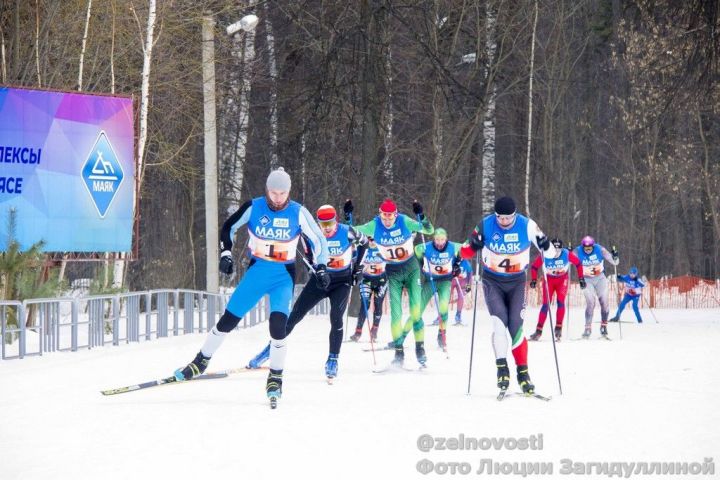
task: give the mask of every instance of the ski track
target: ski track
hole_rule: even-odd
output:
[[[470,462],[473,477],[483,457],[498,462],[553,462],[556,478],[563,458],[578,462],[702,462],[720,449],[718,399],[720,383],[716,346],[720,343],[720,310],[653,310],[660,324],[643,308],[646,324],[623,324],[621,341],[616,323],[609,326],[611,341],[566,341],[580,336],[583,323],[576,309],[557,347],[564,395],[559,394],[550,337],[529,344],[530,373],[539,394],[553,397],[551,402],[514,396],[498,402],[488,314],[478,309],[471,395],[466,396],[471,328],[447,329],[449,360],[436,345],[437,327],[426,327],[427,371],[373,374],[372,353],[362,351],[368,344],[343,343],[335,384],[328,385],[324,376],[329,320],[320,316],[308,316],[289,337],[283,393],[276,410],[271,410],[264,391],[267,370],[233,374],[227,378],[168,385],[106,397],[99,391],[166,377],[192,359],[204,341],[205,334],[194,334],[126,345],[0,361],[0,476],[2,480],[167,478],[195,480],[221,478],[281,479],[311,476],[318,479],[431,478],[451,475],[419,474],[416,469],[417,461]],[[421,433],[452,438],[462,433],[467,437],[521,437],[543,434],[543,450],[419,451],[416,442]],[[242,366],[269,340],[266,323],[250,329],[232,332],[210,363],[209,372]],[[406,366],[416,367],[412,334],[405,342]],[[378,343],[390,341],[389,318],[383,318]],[[525,332],[534,332],[537,309],[526,312]],[[393,351],[377,351],[378,369],[392,361]],[[510,391],[519,391],[510,354],[512,380]],[[593,324],[593,336],[599,336],[599,327]],[[471,327],[471,314],[464,321]]]

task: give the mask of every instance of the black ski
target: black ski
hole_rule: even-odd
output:
[[[151,381],[137,384],[118,388],[101,391],[101,394],[106,396],[120,394],[158,386],[176,383],[182,383],[185,381],[179,381],[173,376]],[[189,381],[223,378],[228,376],[228,373],[222,372],[210,373],[204,374],[194,377]]]

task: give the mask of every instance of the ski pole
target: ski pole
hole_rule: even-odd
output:
[[[366,322],[368,328],[368,332],[370,336],[370,341],[373,358],[373,365],[375,366],[377,365],[376,361],[375,354],[374,342],[372,338],[372,334],[370,326],[370,320],[368,308],[367,303],[362,290],[362,285],[359,287],[360,297],[364,310]]]
[[[474,347],[475,331],[477,311],[477,298],[480,280],[480,251],[476,255],[476,273],[474,277],[474,281],[476,284],[473,307],[473,315],[471,337],[471,342],[468,377],[467,395],[470,395],[471,382],[472,374],[472,370]]]
[[[561,379],[557,354],[555,337],[554,332],[554,320],[552,315],[551,300],[549,292],[549,287],[547,275],[543,257],[542,267],[544,282],[543,288],[544,294],[548,307],[548,315],[550,319],[550,324],[553,328],[551,331],[551,336],[555,363],[560,395],[563,394],[562,390]],[[543,251],[538,248],[538,252],[542,257]]]
[[[613,264],[615,278],[614,276],[615,283],[616,297],[616,301],[618,301],[619,295],[619,287],[617,281],[617,265]],[[622,339],[623,338],[622,333],[622,323],[618,317],[618,322],[620,339]],[[615,248],[613,245],[613,250],[615,250]]]

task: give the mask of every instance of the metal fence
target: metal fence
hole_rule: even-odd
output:
[[[0,301],[0,360],[12,359],[58,351],[74,351],[144,341],[183,334],[208,332],[215,325],[224,311],[230,294],[213,294],[202,291],[180,289],[176,290],[165,289],[109,295],[31,299],[23,301]],[[263,297],[258,304],[243,317],[237,329],[249,328],[268,320],[270,312],[267,297]],[[330,304],[325,299],[312,310],[310,314],[328,314]],[[297,285],[294,292],[296,298],[304,285]]]

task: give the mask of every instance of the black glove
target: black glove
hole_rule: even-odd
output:
[[[354,286],[359,284],[362,280],[362,267],[360,266],[354,266],[351,274],[352,278],[352,285]]]
[[[550,246],[550,243],[547,237],[548,236],[542,235],[544,236],[536,236],[536,239],[538,247],[544,251],[548,250]]]
[[[219,270],[223,273],[229,275],[233,273],[233,267],[234,263],[232,257],[231,250],[223,250],[220,255]]]
[[[465,285],[465,289],[464,287],[466,293],[470,293],[472,287],[470,283],[469,283]]]
[[[531,280],[530,285],[529,283],[530,288],[535,289],[537,285],[537,280]]]
[[[482,250],[484,247],[484,240],[482,234],[475,234],[474,231],[469,238],[469,242],[471,247],[474,251]]]
[[[579,280],[579,284],[581,289],[585,289],[586,287],[586,282],[584,278],[580,278]]]
[[[323,290],[327,290],[330,284],[331,279],[328,273],[324,264],[320,264],[315,267],[315,273],[317,281],[319,285]]]
[[[618,281],[623,282],[623,278],[621,274],[617,274],[616,277]]]
[[[422,220],[424,218],[422,205],[416,200],[414,200],[412,205],[413,213]]]
[[[614,261],[617,261],[619,257],[619,255],[616,247],[614,246],[611,247],[611,252],[610,252]]]
[[[347,199],[343,207],[344,218],[346,222],[350,222],[352,218],[352,214],[354,210],[354,207],[352,202],[351,199]]]
[[[458,263],[454,263],[452,267],[452,276],[454,277],[458,277],[462,272],[462,270],[459,264]]]

